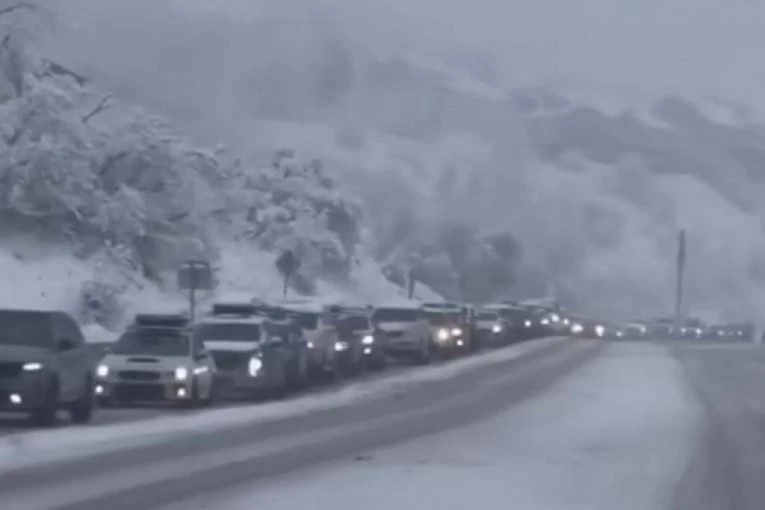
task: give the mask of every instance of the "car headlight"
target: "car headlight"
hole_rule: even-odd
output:
[[[438,341],[439,340],[448,340],[450,336],[449,330],[445,329],[440,329],[437,334]]]
[[[527,327],[531,327],[532,323],[531,320],[525,320],[524,322],[524,326]]]
[[[340,341],[336,342],[334,346],[335,351],[344,351],[349,349],[349,345],[347,342]]]
[[[365,335],[362,339],[362,344],[365,345],[372,345],[374,342],[374,337],[371,335]]]
[[[175,369],[174,375],[176,380],[183,381],[187,379],[189,374],[188,368],[184,367],[179,367]]]
[[[544,318],[541,320],[541,324],[544,325],[548,325],[550,324],[550,320],[548,318]]]
[[[109,366],[104,364],[100,364],[102,365],[98,365],[96,372],[98,377],[107,377],[110,371]]]
[[[451,330],[451,334],[454,336],[458,336],[462,335],[462,330],[459,328],[454,328]]]
[[[583,331],[583,327],[581,324],[575,323],[571,328],[572,333],[577,334],[582,333]]]
[[[262,360],[258,357],[254,356],[249,359],[248,365],[248,372],[250,376],[255,377],[257,376],[262,368],[263,364]]]
[[[41,370],[43,367],[42,363],[36,362],[31,362],[23,365],[23,370],[26,371],[37,371]]]
[[[559,322],[560,320],[560,316],[557,314],[552,314],[550,318],[551,318],[552,322]]]
[[[198,366],[193,369],[193,374],[196,375],[200,375],[207,372],[209,370],[207,366]]]
[[[500,324],[496,324],[492,326],[492,332],[494,333],[498,333],[502,332],[502,327]]]
[[[647,332],[647,328],[641,326],[639,329],[641,335],[642,334],[646,334]]]
[[[623,337],[623,335],[624,335],[622,331],[617,331],[616,334],[617,337]]]
[[[605,334],[605,330],[604,326],[600,325],[596,325],[594,329],[596,335],[600,337],[604,335]]]

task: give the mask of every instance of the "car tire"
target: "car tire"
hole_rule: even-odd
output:
[[[92,417],[95,405],[95,397],[93,393],[93,383],[92,378],[88,376],[86,381],[84,393],[75,401],[68,406],[68,409],[71,421],[76,424],[83,424],[89,422]]]
[[[57,413],[59,405],[59,386],[58,382],[55,378],[49,384],[45,398],[40,408],[39,408],[32,413],[32,419],[37,426],[46,427],[54,426],[57,422]]]

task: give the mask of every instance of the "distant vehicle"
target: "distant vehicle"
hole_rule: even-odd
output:
[[[337,374],[345,376],[352,376],[360,373],[367,369],[382,370],[387,366],[387,338],[385,334],[375,329],[370,316],[372,311],[368,308],[354,307],[338,305],[327,306],[326,312],[328,319],[333,321],[340,337],[335,346],[336,355],[335,360]]]
[[[640,339],[645,338],[649,336],[649,332],[648,325],[642,322],[633,321],[626,324],[621,328],[621,330],[625,339]]]
[[[583,338],[605,338],[609,331],[604,323],[594,319],[582,317],[571,317],[572,324],[570,330],[572,336]]]
[[[95,394],[104,406],[119,407],[140,403],[171,403],[189,407],[211,406],[216,397],[216,368],[212,357],[202,342],[192,336],[190,320],[183,314],[139,314],[98,364]]]
[[[2,309],[0,313],[0,411],[29,413],[38,425],[51,425],[55,423],[58,409],[66,409],[74,423],[85,423],[91,419],[94,406],[93,386],[94,388],[93,364],[79,327],[73,318],[64,312]]]
[[[481,309],[487,311],[494,311],[498,313],[502,319],[506,329],[504,341],[509,342],[517,341],[530,336],[532,324],[530,310],[526,307],[512,303],[492,303],[483,305]]]
[[[432,344],[429,332],[428,322],[420,305],[416,303],[408,305],[397,303],[396,304],[379,306],[374,309],[371,317],[374,327],[386,335],[388,352],[392,357],[408,359],[420,364],[428,364],[431,360],[431,348]]]
[[[423,309],[423,313],[429,325],[429,329],[433,347],[433,353],[441,357],[453,357],[467,351],[468,347],[464,337],[462,313],[460,307],[433,307],[426,305]]]
[[[754,341],[755,332],[754,331],[754,325],[750,323],[729,323],[731,324],[713,325],[708,327],[705,332],[705,338],[712,339],[721,339],[739,341],[750,342]]]
[[[212,313],[198,321],[194,326],[194,339],[201,342],[212,355],[217,371],[216,382],[220,396],[255,398],[281,397],[301,385],[307,375],[308,365],[307,347],[302,336],[298,337],[299,326],[270,318],[259,305],[252,306],[247,304],[221,303],[213,305]]]
[[[293,318],[300,326],[307,344],[308,351],[308,367],[310,376],[314,380],[321,380],[332,379],[337,376],[335,359],[337,355],[335,347],[340,338],[334,321],[325,312],[325,305],[310,299],[292,299],[278,302],[274,305],[292,314]]]
[[[477,336],[481,346],[490,347],[496,347],[507,343],[508,335],[508,325],[506,320],[501,316],[499,311],[488,309],[479,309],[476,313],[476,320]]]
[[[474,311],[472,306],[454,302],[431,302],[423,304],[423,310],[428,317],[433,313],[444,313],[453,315],[456,319],[455,325],[451,328],[451,335],[455,340],[454,345],[458,350],[454,352],[464,352],[475,350],[477,343],[475,340],[476,331],[475,326]],[[436,346],[441,346],[437,341]]]

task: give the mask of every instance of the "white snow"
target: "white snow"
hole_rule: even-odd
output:
[[[409,386],[434,381],[445,380],[478,366],[514,359],[539,349],[566,341],[564,337],[552,337],[532,341],[458,360],[445,365],[437,365],[406,372],[377,380],[358,382],[331,393],[308,395],[284,402],[203,411],[197,414],[177,416],[163,416],[138,422],[52,431],[29,432],[0,439],[0,468],[10,469],[32,463],[43,463],[56,459],[86,456],[96,452],[120,450],[143,444],[149,444],[182,434],[211,431],[217,429],[299,415],[319,410],[348,405],[360,400],[397,393]]]
[[[696,440],[698,410],[683,381],[681,369],[665,349],[657,346],[624,344],[611,346],[605,354],[556,384],[548,392],[514,407],[496,418],[447,433],[364,454],[359,462],[348,460],[249,488],[209,496],[217,508],[248,510],[257,507],[287,510],[314,507],[344,509],[357,508],[362,501],[365,510],[388,510],[392,508],[415,508],[423,510],[461,510],[465,508],[535,510],[661,510],[668,507],[674,486],[682,474]],[[194,503],[205,506],[207,498]]]

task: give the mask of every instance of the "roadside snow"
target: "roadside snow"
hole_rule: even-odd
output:
[[[30,432],[7,437],[0,441],[0,470],[9,469],[66,458],[84,457],[95,453],[128,449],[132,447],[162,441],[185,433],[208,432],[214,429],[285,418],[351,404],[362,399],[395,394],[405,387],[428,382],[448,379],[478,366],[515,359],[536,350],[566,341],[564,337],[549,337],[454,361],[450,364],[433,366],[374,381],[359,382],[335,392],[319,395],[307,395],[290,401],[243,407],[210,410],[191,415],[177,416],[170,415],[144,421],[83,428],[69,428],[53,431]]]
[[[249,490],[224,500],[220,494],[214,496],[215,506],[229,510],[250,510],[256,501],[258,507],[286,510],[314,507],[350,509],[362,502],[366,510],[401,508],[460,510],[465,508],[535,510],[648,510],[668,508],[672,489],[686,466],[694,442],[698,412],[684,385],[677,365],[661,346],[624,344],[611,346],[606,353],[534,400],[527,401],[495,419],[458,430],[364,455],[351,464],[347,461]]]

